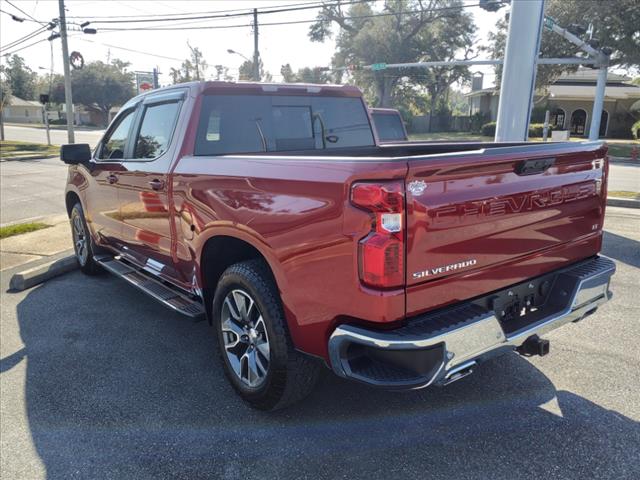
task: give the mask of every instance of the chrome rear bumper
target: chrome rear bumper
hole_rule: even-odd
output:
[[[329,339],[329,352],[332,369],[341,377],[350,378],[372,385],[386,388],[409,389],[421,388],[434,384],[446,384],[465,376],[478,362],[521,345],[531,336],[544,334],[569,322],[575,322],[589,315],[610,299],[609,282],[615,271],[615,263],[606,257],[596,257],[543,276],[542,281],[552,282],[544,304],[539,310],[510,322],[504,321],[504,311],[497,312],[486,305],[496,305],[494,298],[528,287],[533,288],[535,280],[514,286],[486,297],[437,311],[408,321],[405,326],[389,331],[376,331],[352,325],[344,325],[337,327]]]

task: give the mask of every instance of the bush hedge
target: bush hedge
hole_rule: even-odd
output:
[[[485,136],[495,136],[496,126],[496,122],[490,122],[482,125],[481,130],[482,135]]]
[[[639,120],[633,124],[631,128],[631,131],[633,136],[636,140],[640,139],[640,120]]]
[[[534,123],[529,125],[529,129],[528,134],[529,137],[542,137],[543,135],[544,124],[538,123]],[[490,122],[483,125],[481,129],[482,135],[487,136],[495,136],[496,126],[496,122]],[[548,130],[549,136],[553,126],[549,125]]]

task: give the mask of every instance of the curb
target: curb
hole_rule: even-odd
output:
[[[623,207],[627,208],[631,208],[640,209],[640,200],[636,200],[632,199],[615,197],[608,197],[606,202],[607,206]]]
[[[625,157],[609,157],[609,160],[611,164],[625,165],[640,166],[640,161]]]
[[[22,291],[55,277],[79,268],[77,260],[75,256],[71,255],[60,259],[45,263],[36,267],[14,274],[10,281],[10,290]]]
[[[55,158],[58,156],[54,155],[21,155],[23,156],[5,157],[1,157],[0,161],[4,162],[9,161],[32,160],[35,160]]]

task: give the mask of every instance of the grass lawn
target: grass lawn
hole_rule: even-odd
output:
[[[607,193],[609,197],[626,198],[631,199],[640,200],[640,193],[636,192],[624,191],[608,191]]]
[[[640,141],[624,140],[606,140],[608,144],[609,149],[608,151],[609,155],[619,157],[625,157],[629,158],[631,157],[634,146],[638,152],[639,157],[640,155]]]
[[[26,223],[18,224],[2,227],[0,227],[0,239],[35,231],[51,227],[49,225],[44,223],[38,222],[32,222],[30,223]]]
[[[59,155],[60,147],[55,145],[49,146],[45,144],[25,142],[15,141],[0,141],[0,158],[12,157],[24,155],[33,155],[37,154],[48,155]]]
[[[491,142],[493,141],[493,137],[467,132],[439,132],[435,133],[421,133],[409,134],[409,141],[470,141]]]

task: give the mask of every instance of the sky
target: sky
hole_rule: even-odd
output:
[[[178,68],[183,60],[190,55],[187,43],[201,50],[209,66],[207,77],[215,73],[214,65],[222,64],[230,68],[230,74],[236,76],[244,59],[238,55],[229,54],[227,50],[232,49],[248,57],[253,55],[253,36],[250,17],[223,18],[157,23],[153,25],[175,26],[181,29],[164,31],[139,31],[132,28],[126,31],[106,31],[105,28],[122,28],[140,26],[144,24],[116,24],[98,23],[112,16],[166,15],[250,9],[319,2],[310,0],[210,0],[206,1],[178,0],[149,1],[145,0],[65,0],[67,20],[78,25],[85,21],[92,21],[90,27],[97,28],[97,35],[83,34],[75,25],[69,33],[69,51],[79,51],[86,62],[118,58],[130,62],[132,71],[150,71],[155,67],[159,68],[161,85],[170,83],[169,72],[171,67]],[[333,39],[322,43],[311,42],[307,35],[310,23],[259,26],[259,51],[266,70],[272,74],[275,81],[280,81],[280,67],[288,62],[294,70],[304,67],[329,66],[335,47]],[[0,45],[4,46],[36,30],[40,25],[27,17],[46,23],[59,15],[58,0],[0,0],[0,19]],[[62,55],[60,38],[49,43],[46,32],[38,35],[21,45],[3,50],[2,54],[14,52],[24,58],[27,64],[38,73],[46,74],[51,66],[51,46],[53,46],[53,71],[62,74]],[[474,6],[466,9],[473,14],[477,25],[476,45],[486,44],[487,36],[507,9],[492,14]],[[274,13],[260,16],[259,23],[311,20],[316,16],[318,8],[291,12]],[[492,67],[478,67],[471,70],[485,72],[485,86],[491,85],[494,78]],[[185,30],[180,28],[202,26],[228,27],[232,25],[245,25],[240,27],[228,28]],[[9,13],[28,19],[20,23],[13,20]],[[463,0],[466,5],[477,5],[477,0]],[[45,40],[18,51],[16,51],[41,39]]]

